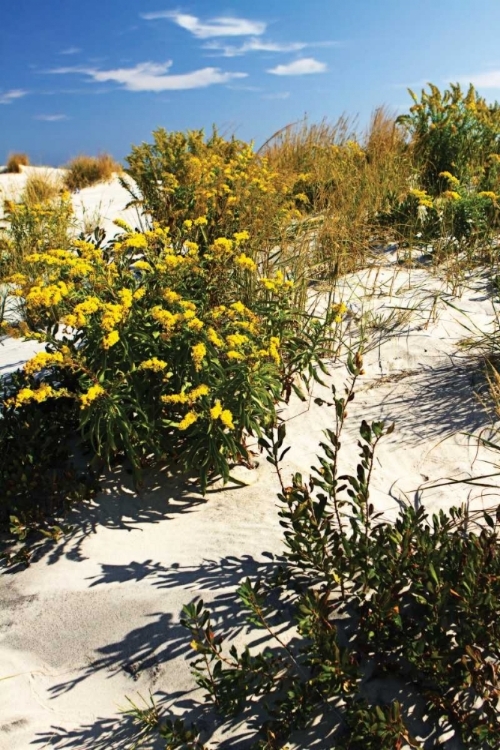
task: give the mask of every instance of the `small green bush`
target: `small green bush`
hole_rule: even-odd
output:
[[[424,508],[402,507],[395,522],[384,521],[371,504],[369,491],[378,442],[388,431],[381,422],[362,423],[359,437],[360,459],[355,474],[341,474],[341,435],[362,363],[359,357],[347,362],[352,378],[342,397],[333,389],[332,403],[317,400],[333,409],[334,423],[321,447],[320,465],[307,483],[298,473],[287,487],[280,470],[285,434],[283,425],[272,442],[261,441],[278,473],[281,489],[279,496],[286,548],[285,559],[266,580],[244,581],[237,592],[250,624],[267,635],[262,650],[226,646],[201,600],[185,606],[181,623],[186,627],[193,655],[193,676],[218,714],[220,726],[241,717],[249,733],[247,746],[260,750],[282,750],[291,741],[304,748],[298,732],[308,730],[311,740],[321,738],[321,746],[359,750],[392,750],[431,747],[416,716],[428,716],[425,731],[437,749],[443,726],[448,726],[467,749],[497,748],[500,729],[498,699],[500,688],[500,506],[495,515],[485,514],[476,528],[464,507],[429,517]],[[177,716],[163,718],[154,704],[131,709],[143,733],[156,733],[164,740],[166,749],[202,750],[211,738]],[[298,634],[290,640],[281,639],[288,626]],[[276,603],[276,590],[282,594],[281,605]],[[414,696],[405,704],[405,694]]]
[[[479,96],[471,84],[465,95],[457,83],[442,93],[436,85],[429,84],[430,92],[422,90],[420,99],[410,90],[414,103],[409,113],[399,117],[398,122],[405,126],[412,143],[412,147],[422,186],[434,197],[447,188],[446,179],[442,175],[447,172],[453,174],[467,189],[494,191],[499,190],[500,138],[500,103],[488,104],[485,99]]]
[[[90,497],[92,490],[90,475],[78,472],[72,462],[69,445],[71,437],[76,434],[77,424],[74,403],[71,399],[41,403],[33,402],[22,409],[13,409],[8,406],[9,399],[24,387],[33,386],[31,380],[19,373],[0,378],[0,442],[2,453],[0,464],[0,529],[6,549],[0,556],[11,562],[29,562],[31,544],[41,536],[53,536],[69,507],[77,501]]]

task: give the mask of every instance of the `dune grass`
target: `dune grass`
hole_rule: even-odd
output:
[[[9,154],[6,167],[8,173],[17,174],[21,172],[23,166],[28,166],[30,163],[29,157],[26,153],[22,153],[13,153]]]
[[[121,167],[110,154],[102,153],[95,157],[82,154],[71,160],[67,166],[67,173],[65,177],[65,185],[71,191],[79,190],[101,182],[109,181],[115,173],[121,173]]]

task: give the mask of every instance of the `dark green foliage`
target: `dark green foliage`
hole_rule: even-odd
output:
[[[441,747],[438,730],[445,722],[468,749],[497,748],[500,731],[498,700],[500,693],[500,619],[497,612],[500,595],[500,508],[496,515],[485,513],[482,525],[474,528],[465,508],[429,517],[423,508],[402,507],[394,524],[381,518],[370,502],[369,489],[377,444],[391,429],[378,422],[361,424],[359,441],[360,459],[355,474],[340,474],[338,462],[347,405],[354,397],[354,385],[363,368],[360,357],[348,361],[352,382],[341,397],[333,388],[332,407],[335,425],[327,434],[319,464],[307,484],[300,475],[295,475],[291,486],[284,486],[280,469],[286,430],[281,425],[273,442],[261,441],[281,480],[280,513],[286,544],[285,565],[277,566],[274,580],[243,581],[238,593],[251,625],[266,631],[269,637],[262,651],[225,647],[223,637],[215,633],[209,613],[199,600],[184,608],[183,624],[188,629],[195,658],[192,672],[224,722],[240,712],[247,725],[256,729],[251,747],[262,750],[282,750],[290,739],[307,748],[303,732],[316,730],[326,746],[351,750]],[[168,748],[204,748],[198,735],[178,721],[163,723],[158,713],[147,729],[160,732]],[[294,610],[289,622],[297,636],[283,640],[275,626],[273,597],[279,590]],[[409,715],[404,700],[405,691],[415,695],[433,729],[427,741],[418,736],[420,726]],[[384,703],[374,686],[383,683],[394,697]],[[135,715],[144,728],[138,708]]]
[[[93,484],[89,476],[77,471],[71,460],[70,450],[71,436],[77,434],[73,400],[68,399],[28,404],[22,410],[2,402],[28,383],[26,377],[19,373],[0,379],[0,448],[1,452],[0,469],[0,526],[6,545],[6,551],[0,556],[11,562],[20,561],[29,562],[30,552],[26,545],[16,555],[8,551],[13,541],[30,542],[42,535],[56,540],[64,531],[60,524],[65,512],[74,502],[90,497],[93,491]]]

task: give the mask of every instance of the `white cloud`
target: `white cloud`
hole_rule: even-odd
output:
[[[248,19],[232,17],[218,17],[204,22],[195,16],[178,12],[166,11],[146,13],[141,14],[141,17],[146,20],[168,19],[172,20],[178,25],[191,33],[195,36],[202,39],[217,37],[252,36],[259,36],[265,32],[267,24],[263,22],[253,21]]]
[[[27,95],[27,91],[19,89],[15,89],[2,93],[0,91],[0,104],[6,105],[10,104],[17,99],[19,99]]]
[[[239,46],[224,45],[216,41],[207,43],[203,45],[204,49],[210,50],[219,53],[220,56],[229,57],[234,57],[243,55],[249,52],[271,52],[275,53],[282,52],[288,52],[301,51],[309,45],[301,42],[281,43],[266,42],[257,38],[253,38]]]
[[[252,52],[268,52],[272,53],[299,52],[307,48],[322,47],[331,47],[342,46],[341,42],[332,41],[307,43],[301,42],[278,43],[265,41],[254,37],[245,42],[239,46],[229,45],[224,44],[219,41],[206,42],[203,46],[204,49],[211,50],[216,55],[227,57],[234,57],[243,55]]]
[[[272,74],[281,76],[302,75],[326,72],[327,66],[325,63],[318,61],[313,58],[302,58],[291,63],[279,65],[274,68],[268,70],[267,72]]]
[[[289,98],[290,96],[290,92],[275,92],[277,93],[273,93],[267,94],[262,96],[263,99],[270,100],[285,100]]]
[[[119,83],[125,90],[136,92],[144,91],[159,92],[169,90],[180,90],[202,88],[216,84],[224,84],[234,79],[247,77],[245,73],[224,72],[217,68],[209,67],[201,69],[188,73],[172,75],[168,72],[172,65],[172,60],[161,64],[149,62],[141,63],[131,68],[120,68],[108,70],[100,70],[95,68],[77,67],[56,68],[47,72],[55,74],[81,74],[89,76],[93,82],[99,83],[110,82]]]
[[[448,80],[457,80],[463,84],[471,84],[478,88],[485,88],[500,89],[500,69],[495,69],[483,73],[467,76],[462,76],[455,78],[451,78]]]
[[[34,116],[34,119],[47,122],[56,122],[66,120],[68,119],[67,115],[63,114],[42,114]]]
[[[72,55],[80,53],[82,51],[80,48],[76,47],[72,46],[74,47],[69,47],[62,50],[61,50],[59,54],[64,55]]]

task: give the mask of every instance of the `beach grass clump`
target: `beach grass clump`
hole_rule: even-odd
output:
[[[273,169],[288,176],[298,206],[302,212],[316,219],[314,253],[308,260],[318,277],[330,276],[351,271],[364,265],[381,226],[374,220],[378,213],[387,208],[391,196],[407,188],[411,167],[410,153],[404,142],[401,130],[386,110],[382,108],[375,111],[367,131],[358,135],[355,122],[343,116],[334,125],[325,122],[310,125],[307,121],[285,128],[268,141],[262,149]]]
[[[64,189],[63,180],[58,176],[46,170],[34,172],[28,176],[23,193],[21,198],[21,202],[27,205],[33,206],[40,204],[49,202],[61,195]]]
[[[192,675],[214,712],[214,720],[197,727],[190,712],[162,712],[153,702],[129,709],[143,735],[159,735],[169,748],[182,747],[200,750],[211,745],[211,729],[231,731],[243,720],[247,745],[264,750],[280,750],[285,747],[328,746],[348,750],[441,747],[445,734],[459,746],[480,750],[497,747],[500,728],[498,697],[500,686],[500,625],[497,608],[500,594],[500,510],[473,515],[464,507],[429,516],[423,507],[402,506],[394,523],[383,519],[370,502],[370,486],[376,466],[378,443],[392,430],[381,422],[362,422],[359,431],[359,463],[353,472],[344,466],[341,446],[349,402],[354,398],[356,382],[363,372],[360,354],[347,360],[351,379],[342,395],[333,388],[331,401],[322,404],[332,410],[332,427],[325,432],[318,463],[308,481],[296,473],[290,483],[282,474],[281,463],[286,435],[283,424],[263,446],[278,473],[280,516],[284,530],[285,554],[263,578],[242,580],[237,594],[249,628],[260,646],[238,648],[225,640],[222,623],[216,623],[200,598],[185,606],[181,617],[192,656]]]
[[[64,249],[69,247],[70,236],[74,225],[73,209],[69,193],[65,192],[60,193],[58,185],[56,195],[42,202],[27,200],[28,194],[23,194],[24,202],[20,203],[9,201],[5,202],[5,215],[8,223],[6,229],[2,233],[2,242],[0,246],[0,279],[16,272],[25,272],[26,258],[35,252],[58,248]],[[29,198],[35,199],[35,191],[43,191],[46,195],[46,184],[41,189],[39,183],[37,188],[29,189]],[[52,184],[48,190],[52,194]]]
[[[6,169],[7,173],[17,174],[21,172],[23,166],[29,166],[30,162],[29,156],[25,153],[20,152],[16,153],[12,153],[8,155]]]
[[[101,182],[106,182],[112,179],[113,175],[121,172],[121,166],[114,160],[112,156],[106,153],[102,153],[95,157],[82,154],[71,160],[67,166],[67,171],[64,179],[66,188],[71,191],[80,190]]]

